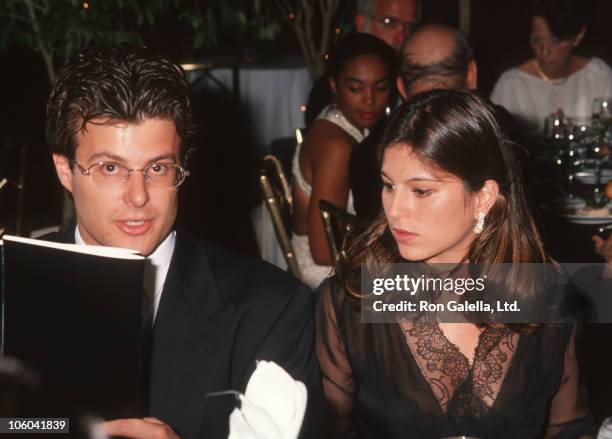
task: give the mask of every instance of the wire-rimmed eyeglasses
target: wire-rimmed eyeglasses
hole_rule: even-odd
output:
[[[180,165],[173,163],[155,162],[142,169],[137,169],[129,168],[117,162],[105,161],[95,163],[86,168],[79,164],[75,159],[70,162],[77,166],[82,175],[88,176],[98,185],[104,187],[112,187],[126,182],[129,178],[132,172],[137,171],[143,174],[145,182],[159,188],[176,188],[182,184],[190,173]]]

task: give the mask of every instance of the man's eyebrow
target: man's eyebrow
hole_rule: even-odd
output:
[[[126,163],[126,160],[122,157],[112,153],[108,152],[100,152],[92,155],[89,159],[89,161],[101,159],[109,159],[121,163]],[[176,158],[174,154],[170,153],[166,153],[168,154],[163,154],[147,161],[147,164],[149,164],[163,160],[169,160],[176,163]]]
[[[160,161],[165,160],[169,160],[175,163],[176,159],[175,155],[171,153],[167,153],[156,157],[148,161],[147,163],[151,163]]]
[[[93,154],[89,159],[89,161],[93,160],[106,158],[109,159],[119,162],[125,162],[125,160],[121,157],[112,153],[108,152],[100,152]]]

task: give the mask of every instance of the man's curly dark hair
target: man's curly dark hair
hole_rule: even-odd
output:
[[[190,150],[194,132],[191,104],[188,95],[188,84],[182,69],[157,55],[147,48],[122,44],[111,46],[91,46],[71,56],[59,72],[53,85],[47,107],[46,138],[51,152],[61,154],[72,160],[75,156],[75,135],[90,122],[109,124],[120,123],[137,124],[146,119],[157,118],[172,120],[181,139],[181,161],[185,159],[186,153]]]

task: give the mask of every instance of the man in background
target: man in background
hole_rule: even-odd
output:
[[[415,31],[405,42],[401,52],[401,70],[397,80],[397,89],[404,100],[408,100],[416,94],[435,89],[477,89],[477,68],[473,51],[465,36],[458,30],[446,26],[436,25],[426,25]]]
[[[450,27],[438,25],[424,25],[413,32],[404,42],[401,50],[400,73],[396,81],[399,94],[406,101],[417,94],[435,89],[477,89],[477,69],[472,48],[464,35],[458,30]],[[355,209],[358,217],[365,222],[369,222],[380,212],[381,204],[380,192],[381,186],[380,172],[376,150],[384,130],[384,123],[378,125],[367,138],[353,149],[349,167],[349,184],[353,194]]]
[[[359,0],[355,20],[355,27],[358,32],[370,33],[383,40],[397,51],[399,51],[402,42],[410,35],[420,16],[420,0]]]
[[[398,51],[405,38],[411,33],[420,17],[420,0],[359,0],[355,17],[355,31],[369,33],[381,39]],[[308,128],[323,109],[332,102],[332,95],[329,89],[329,79],[325,73],[315,81],[309,95],[305,115],[305,123]]]

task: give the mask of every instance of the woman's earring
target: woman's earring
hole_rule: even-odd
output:
[[[483,212],[479,212],[477,222],[474,228],[474,233],[476,234],[480,234],[483,230],[485,215]]]

